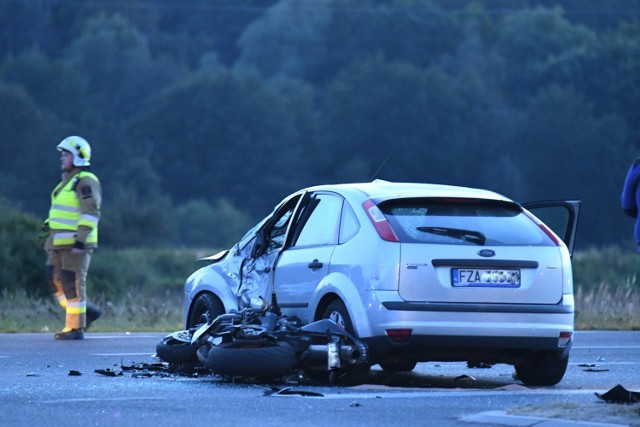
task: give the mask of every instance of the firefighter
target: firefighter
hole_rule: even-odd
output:
[[[47,253],[46,270],[47,280],[58,302],[66,311],[65,327],[53,337],[57,340],[79,340],[84,338],[84,330],[101,315],[101,311],[93,305],[87,305],[86,290],[86,278],[93,252],[98,242],[98,224],[100,216],[101,196],[101,187],[98,179],[90,170],[91,148],[86,140],[78,136],[71,136],[62,140],[57,147],[61,154],[61,162],[62,178],[51,194],[51,206],[48,218],[45,222],[45,229],[49,233],[44,247]]]

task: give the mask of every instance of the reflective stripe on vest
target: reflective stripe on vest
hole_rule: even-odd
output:
[[[53,246],[72,245],[75,243],[77,228],[81,225],[89,227],[92,229],[87,238],[86,243],[97,243],[98,239],[98,217],[93,215],[85,214],[80,215],[80,204],[75,192],[75,188],[79,180],[84,177],[90,177],[99,182],[97,177],[93,174],[89,172],[79,172],[76,176],[71,179],[60,189],[60,183],[53,191],[51,197],[51,208],[49,212],[49,227],[53,230],[70,230],[70,232],[56,232],[53,236]]]

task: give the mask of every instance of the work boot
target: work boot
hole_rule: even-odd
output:
[[[80,340],[84,339],[83,329],[70,329],[72,330],[64,331],[64,330],[56,333],[53,337],[57,340]]]
[[[86,316],[86,329],[88,329],[94,321],[98,319],[101,315],[102,314],[100,309],[96,306],[92,305],[88,305],[87,307]]]

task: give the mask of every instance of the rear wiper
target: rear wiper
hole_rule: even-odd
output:
[[[486,238],[483,233],[476,231],[452,228],[440,227],[417,227],[417,230],[428,233],[456,238],[461,240],[470,242],[479,245],[484,245]]]

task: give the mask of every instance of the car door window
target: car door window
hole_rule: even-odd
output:
[[[287,230],[296,207],[297,199],[296,199],[289,202],[282,211],[277,214],[280,215],[276,218],[272,228],[268,232],[268,238],[269,244],[267,250],[268,253],[279,249],[284,246],[285,240],[287,236]]]
[[[356,235],[360,228],[360,225],[354,212],[350,205],[345,201],[343,206],[342,213],[342,220],[340,230],[340,236],[339,243],[342,244],[346,242]]]
[[[294,245],[295,247],[325,245],[333,245],[338,243],[339,227],[341,216],[343,200],[341,197],[331,194],[316,194],[313,199],[311,205],[313,208],[303,226]]]

